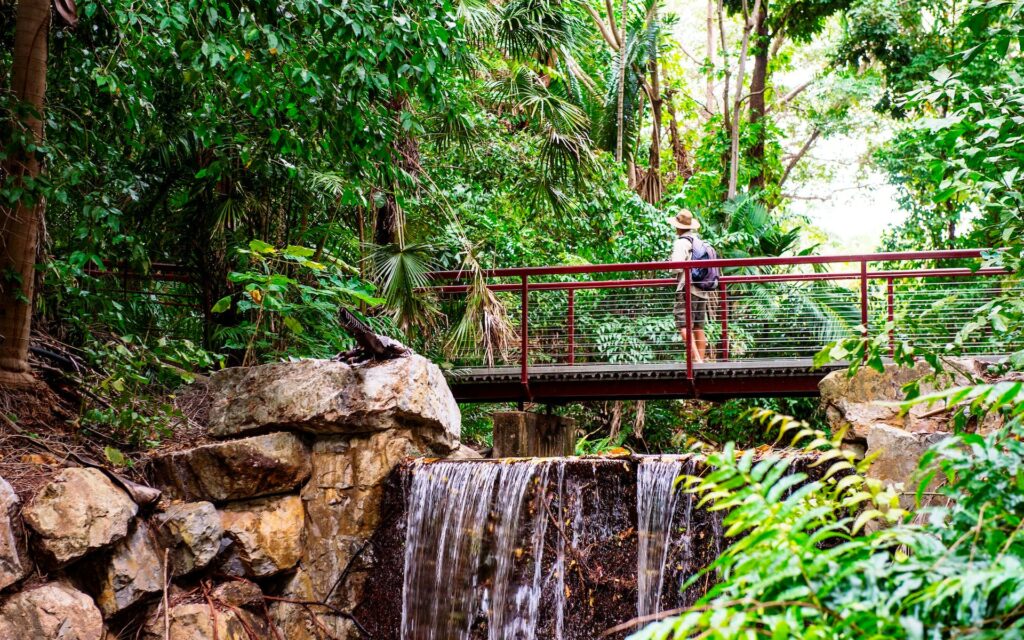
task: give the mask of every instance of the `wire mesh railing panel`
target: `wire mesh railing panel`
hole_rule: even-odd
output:
[[[724,264],[743,263],[743,269],[726,270],[717,290],[705,292],[692,286],[688,303],[675,273],[650,264],[498,270],[487,294],[467,286],[448,286],[444,303],[479,329],[463,332],[461,342],[449,340],[448,350],[456,367],[516,366],[523,369],[562,366],[675,363],[686,368],[693,360],[722,363],[812,359],[826,344],[866,332],[875,336],[891,322],[892,342],[905,341],[922,347],[966,354],[1001,354],[1022,346],[1009,343],[1005,335],[975,323],[978,309],[998,296],[1022,290],[1021,282],[994,268],[972,273],[965,265],[976,264],[980,250],[909,254],[902,264],[898,254],[852,257],[840,269],[859,263],[861,270],[830,273],[812,264],[841,262],[841,257],[808,258],[719,261]],[[685,328],[692,327],[700,357],[688,356]],[[869,271],[866,266],[871,263],[907,265],[906,270]],[[938,260],[959,259],[954,267],[927,267]]]
[[[893,309],[894,339],[907,342],[920,347],[968,355],[1000,355],[1022,347],[1019,341],[997,331],[990,323],[978,322],[980,309],[1002,295],[1024,295],[1021,283],[994,276],[972,277],[974,278],[910,280],[894,283]]]

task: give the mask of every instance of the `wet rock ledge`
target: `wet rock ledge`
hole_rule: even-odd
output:
[[[421,356],[413,355],[388,361],[354,366],[337,362],[314,360],[226,370],[213,375],[208,435],[219,441],[189,450],[154,454],[146,473],[163,495],[157,505],[139,505],[102,470],[65,467],[23,505],[6,481],[0,478],[0,639],[95,640],[114,637],[183,640],[281,638],[292,640],[363,637],[351,608],[362,599],[362,587],[375,562],[372,553],[363,553],[380,520],[384,483],[395,466],[409,457],[443,457],[459,448],[461,415],[440,370]]]

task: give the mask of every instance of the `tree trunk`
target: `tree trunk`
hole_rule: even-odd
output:
[[[753,17],[759,14],[762,0],[756,0],[753,11],[749,12],[746,0],[743,0],[743,6],[744,26],[739,57],[736,87],[733,106],[730,148],[729,177],[727,199],[733,199],[738,194],[739,143],[742,99],[745,80],[745,68],[749,50],[750,36],[753,26]]]
[[[628,0],[623,0],[622,7],[621,23],[622,27],[619,38],[620,43],[619,58],[619,81],[617,101],[617,119],[616,162],[621,163],[623,159],[623,152],[624,102],[627,49],[626,44],[626,37],[628,6]]]
[[[667,105],[669,117],[670,133],[670,139],[677,176],[680,177],[685,181],[692,177],[693,173],[692,163],[681,137],[679,130],[678,122],[673,102],[670,96]]]
[[[375,206],[374,242],[379,245],[397,244],[401,247],[405,247],[405,218],[396,198],[400,186],[397,176],[391,180],[390,189],[386,191],[387,187],[382,188],[376,195],[382,199]],[[403,130],[401,126],[401,117],[404,112],[412,108],[408,96],[399,93],[390,103],[389,107],[398,131],[402,132],[393,142],[392,155],[405,174],[417,180],[422,171],[418,141],[412,134]]]
[[[638,191],[639,195],[647,202],[655,204],[661,200],[663,193],[663,185],[660,168],[662,113],[663,99],[661,95],[659,63],[657,53],[657,43],[655,43],[654,52],[649,63],[652,116],[651,142],[649,150],[649,160],[647,172],[640,181]],[[648,18],[648,25],[657,19],[656,4]]]
[[[749,122],[754,128],[755,139],[749,152],[750,160],[757,170],[749,185],[752,190],[764,188],[766,182],[764,161],[765,153],[765,132],[763,126],[757,126],[766,117],[766,93],[770,42],[767,23],[768,7],[767,0],[763,0],[761,8],[755,17],[755,49],[751,83]]]
[[[724,80],[722,90],[722,103],[723,123],[726,132],[731,132],[731,113],[729,96],[731,80],[731,70],[728,57],[728,47],[724,23],[724,5],[723,0],[717,0],[716,5],[722,60],[722,64],[724,71]],[[731,146],[724,149],[721,155],[721,161],[723,169],[720,183],[722,188],[727,190],[731,163]]]
[[[34,384],[28,362],[38,231],[45,209],[45,202],[37,196],[27,195],[16,204],[0,206],[0,350],[0,385],[19,386]],[[18,0],[12,70],[11,87],[15,99],[26,108],[16,112],[12,135],[26,133],[37,146],[43,143],[43,114],[46,83],[50,18],[50,0]],[[16,186],[39,175],[40,165],[36,152],[26,150],[23,145],[8,139],[7,146],[14,152],[5,164],[6,179]]]
[[[706,33],[706,63],[707,67],[706,74],[706,107],[707,117],[712,117],[715,111],[716,99],[714,92],[714,60],[715,56],[714,43],[714,0],[707,0]]]
[[[399,223],[398,216],[398,207],[394,196],[389,193],[378,192],[374,195],[374,199],[379,199],[379,204],[375,206],[374,229],[374,243],[381,246],[394,244],[397,240]]]

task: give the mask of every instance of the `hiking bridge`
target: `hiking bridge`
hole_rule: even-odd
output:
[[[1017,348],[991,329],[974,323],[977,309],[996,296],[1022,287],[1020,280],[1002,269],[985,267],[988,249],[843,255],[725,259],[699,261],[502,268],[476,273],[449,271],[432,273],[432,289],[457,318],[459,307],[470,309],[470,321],[449,376],[456,399],[465,402],[527,401],[552,403],[605,399],[704,398],[816,395],[820,379],[842,363],[814,367],[814,355],[832,341],[858,335],[878,337],[893,353],[900,341],[957,354],[996,356]],[[721,268],[716,310],[704,326],[709,342],[706,362],[695,363],[675,326],[673,308],[680,269],[687,284],[694,266]],[[687,325],[692,327],[692,295],[684,296]]]

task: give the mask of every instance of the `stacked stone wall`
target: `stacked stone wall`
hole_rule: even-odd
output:
[[[440,370],[424,358],[414,355],[383,362],[352,366],[340,362],[312,360],[226,370],[212,375],[208,435],[217,442],[182,451],[154,454],[146,471],[152,485],[163,493],[158,502],[141,506],[104,470],[79,467],[63,468],[23,505],[7,482],[0,479],[0,640],[96,640],[113,637],[180,640],[339,639],[363,637],[352,611],[361,600],[363,587],[375,564],[368,542],[380,520],[385,478],[405,459],[422,456],[443,457],[459,449],[460,413]]]

